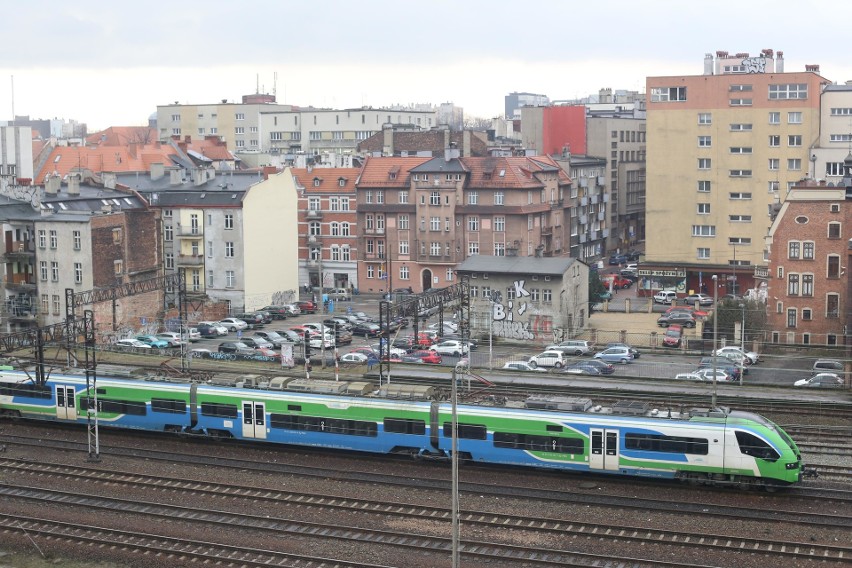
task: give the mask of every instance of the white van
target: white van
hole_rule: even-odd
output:
[[[345,288],[336,288],[329,292],[328,295],[329,299],[336,301],[351,301],[351,294],[349,290]]]
[[[676,292],[671,290],[661,291],[655,294],[653,298],[654,303],[667,304],[672,304],[676,302],[677,298]]]

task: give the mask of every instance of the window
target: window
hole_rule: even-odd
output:
[[[800,243],[797,241],[788,241],[788,259],[796,259],[800,258]]]
[[[796,327],[797,314],[797,310],[794,308],[787,308],[787,327],[792,328]]]
[[[776,158],[770,158],[769,161],[769,165],[768,169],[771,170],[779,170],[780,168],[780,160]]]
[[[457,423],[458,430],[457,437],[461,438],[483,440],[487,439],[487,429],[485,425]],[[443,422],[443,436],[449,438],[453,436],[452,426],[452,422]]]
[[[733,154],[751,154],[752,152],[752,148],[750,147],[730,147],[730,153]]]
[[[772,462],[777,461],[780,455],[766,442],[754,435],[743,431],[736,431],[736,437],[741,453],[747,455]]]
[[[803,274],[801,278],[802,286],[801,292],[802,296],[813,297],[814,293],[814,274]],[[804,313],[803,318],[804,320]]]
[[[409,242],[406,240],[400,240],[398,244],[398,248],[400,256],[401,255],[408,255],[409,253]]]
[[[226,270],[225,272],[226,284],[226,288],[234,288],[235,284],[235,270]]]
[[[698,183],[698,192],[708,192],[708,194],[711,190],[711,182],[708,180],[699,180]]]
[[[365,203],[370,204],[374,203],[373,202],[373,192],[372,190],[368,190],[364,192],[365,198]]]
[[[505,256],[505,243],[501,242],[496,242],[498,243],[494,243],[494,256],[498,256],[500,257]]]
[[[233,214],[225,214],[224,217],[224,229],[227,230],[232,230],[234,227],[234,218]]]
[[[431,242],[430,245],[430,256],[440,256],[441,254],[441,243],[439,242]]]
[[[495,232],[505,232],[505,217],[501,216],[496,216],[498,217],[494,217],[494,222],[493,224]]]
[[[51,277],[52,281],[57,282],[59,281],[59,263],[56,261],[52,261],[51,264]]]
[[[472,216],[468,218],[468,230],[471,231],[479,231],[479,220],[478,216]]]
[[[440,193],[436,191],[432,191],[430,194],[430,205],[440,205]]]
[[[742,169],[736,169],[734,170],[730,170],[729,173],[730,177],[751,177],[753,171]]]
[[[840,274],[840,257],[837,255],[829,255],[827,259],[827,278],[839,278]]]
[[[753,216],[749,215],[729,215],[729,221],[732,222],[751,222]]]
[[[692,236],[699,237],[715,237],[715,226],[709,225],[692,225]]]
[[[752,124],[748,123],[735,123],[730,125],[730,129],[732,132],[741,131],[752,131]]]
[[[317,236],[321,235],[321,225],[319,221],[312,221],[308,223],[309,233],[310,236]]]
[[[58,245],[58,241],[57,232],[56,230],[50,230],[49,237],[50,235],[50,248],[52,249],[56,249]]]
[[[781,138],[780,135],[770,135],[769,138],[769,146],[772,147],[780,147],[781,143],[780,142]]]
[[[234,243],[233,241],[229,241],[225,243],[225,257],[228,258],[234,258]]]
[[[787,279],[788,281],[788,285],[787,294],[790,296],[794,296],[799,295],[799,275],[795,273],[788,273]]]
[[[829,134],[829,142],[834,143],[836,142],[845,143],[852,141],[852,134]]]
[[[708,440],[703,438],[682,437],[640,433],[627,433],[624,438],[625,449],[640,451],[667,453],[701,455],[708,455],[709,449]]]
[[[788,147],[802,147],[802,135],[788,135]]]
[[[235,114],[235,120],[245,120],[245,114],[243,113],[238,113],[240,112],[236,113]]]
[[[711,167],[712,163],[710,158],[699,158],[698,161],[698,169],[703,170],[707,170],[711,169]]]
[[[802,124],[802,116],[803,118],[802,112],[788,112],[788,124]]]
[[[409,192],[407,191],[399,191],[398,194],[398,203],[403,204],[407,204],[409,201]]]
[[[45,282],[48,278],[47,262],[45,261],[40,261],[39,265],[40,267],[40,279]]]
[[[376,203],[379,204],[383,204],[384,202],[384,191],[377,191],[376,194]]]
[[[346,222],[342,222],[344,223],[340,223],[340,232],[341,236],[351,236],[351,227],[350,223]]]
[[[751,245],[751,237],[729,237],[728,241],[730,245]]]
[[[60,296],[58,295],[54,295],[52,296],[52,300],[53,314],[55,315],[59,315],[60,311]]]
[[[770,193],[774,193],[779,191],[780,186],[780,182],[778,181],[771,181],[769,182],[768,183],[768,192]]]
[[[802,258],[808,260],[813,260],[815,251],[815,243],[812,241],[806,241],[802,243]]]
[[[74,250],[81,250],[81,233],[79,230],[75,230],[74,232],[73,230],[73,246]]]
[[[75,283],[80,284],[83,280],[83,270],[82,263],[74,263],[74,277]]]
[[[440,231],[440,217],[436,216],[431,216],[430,219],[430,230],[433,231]]]
[[[409,216],[407,215],[399,215],[398,218],[398,228],[401,230],[408,230],[409,228]]]
[[[797,99],[808,99],[808,85],[803,83],[804,84],[769,84],[769,99],[772,100]]]
[[[839,308],[840,304],[840,295],[835,293],[829,293],[826,297],[826,318],[838,318],[840,314]]]
[[[730,92],[750,92],[753,90],[753,86],[749,84],[732,84],[729,89]]]
[[[479,253],[479,243],[477,242],[470,242],[468,248],[468,254],[471,255],[478,255]]]
[[[731,200],[748,200],[752,199],[752,194],[749,192],[733,192],[728,195]]]
[[[842,162],[826,162],[826,176],[840,176],[844,175],[843,164]]]
[[[333,223],[330,223],[330,232],[331,236],[340,236],[340,227],[339,223],[335,222],[331,222]]]
[[[729,104],[732,106],[752,106],[752,98],[734,98],[729,100]]]
[[[698,203],[697,206],[697,213],[700,214],[709,214],[710,212],[710,204],[708,203]]]
[[[235,127],[235,134],[242,135],[246,132],[245,131],[244,127]]]
[[[504,203],[504,192],[500,191],[494,193],[494,204],[497,205],[503,205]]]
[[[699,113],[698,116],[698,124],[703,125],[707,125],[712,124],[712,114],[710,113]]]
[[[39,230],[38,233],[38,246],[43,249],[46,248],[47,244],[46,235],[46,231],[44,230]]]
[[[174,267],[174,254],[172,253],[165,253],[165,268],[170,270],[175,268]]]
[[[468,191],[468,196],[467,203],[470,205],[474,205],[478,204],[478,192],[476,191],[470,191],[469,193]]]
[[[698,136],[698,146],[701,147],[711,147],[712,143],[711,138],[711,136]]]
[[[790,170],[801,170],[802,159],[798,158],[793,158],[795,159],[788,159],[787,162],[787,169]]]
[[[710,249],[708,248],[698,248],[697,251],[697,258],[700,259],[709,259],[710,257]]]
[[[828,239],[840,239],[841,235],[841,224],[837,222],[830,222],[828,225],[828,231],[827,235]]]
[[[687,92],[686,87],[655,87],[651,89],[651,102],[665,102],[686,101]]]
[[[115,260],[114,263],[114,274],[117,276],[122,274],[123,272],[123,261],[121,260]]]
[[[554,452],[564,454],[583,454],[584,450],[584,443],[582,439],[557,436],[542,436],[527,434],[523,434],[499,432],[495,432],[493,436],[494,442],[494,446],[499,448],[520,450],[525,451]]]

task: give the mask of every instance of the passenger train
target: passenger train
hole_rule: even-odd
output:
[[[280,377],[268,380],[249,375],[235,385],[121,378],[97,378],[96,392],[87,392],[86,377],[53,373],[41,386],[24,371],[0,371],[0,416],[86,424],[89,408],[97,408],[98,425],[114,427],[387,454],[407,454],[423,458],[449,458],[453,432],[451,403],[438,400],[434,387],[391,385],[376,389],[372,383],[323,381]],[[781,428],[760,415],[725,408],[676,410],[649,408],[647,403],[619,403],[609,407],[596,406],[584,398],[534,396],[522,401],[509,401],[502,405],[459,404],[457,408],[458,457],[475,462],[570,471],[678,479],[711,484],[738,484],[772,489],[800,482],[804,472],[799,448]]]

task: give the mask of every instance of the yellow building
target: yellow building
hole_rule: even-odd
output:
[[[703,75],[647,78],[646,255],[640,268],[640,284],[645,291],[674,288],[683,293],[706,291],[712,294],[711,274],[718,274],[719,294],[739,293],[757,286],[767,271],[763,242],[770,226],[769,207],[783,201],[788,189],[810,174],[810,148],[819,141],[820,91],[830,82],[818,74],[818,66],[808,66],[805,72],[784,72],[783,53],[765,49],[758,57],[722,52],[706,56]]]

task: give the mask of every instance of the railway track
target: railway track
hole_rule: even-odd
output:
[[[268,531],[296,536],[320,536],[324,539],[348,540],[431,551],[447,551],[449,543],[447,538],[351,526],[331,526],[321,523],[221,511],[211,511],[175,505],[100,497],[62,491],[0,485],[0,494],[9,499],[26,499],[85,508],[88,512],[97,509],[152,516],[171,521],[182,520],[219,526],[224,530],[235,527],[257,531]],[[852,547],[802,542],[793,542],[708,534],[697,535],[693,532],[598,524],[572,520],[515,517],[487,512],[466,512],[460,517],[463,523],[482,527],[552,533],[572,538],[585,537],[608,540],[627,540],[645,545],[669,545],[732,551],[747,551],[781,559],[800,559],[841,560],[852,556]],[[598,556],[554,549],[544,550],[492,542],[463,539],[460,550],[463,556],[494,560],[503,558],[549,566],[567,565]],[[343,507],[362,512],[398,515],[407,518],[438,520],[448,523],[451,519],[450,510],[441,508],[382,503],[318,496],[313,502],[302,499],[299,504],[337,508]],[[269,491],[244,487],[237,490],[252,500],[269,499]],[[234,491],[221,493],[225,487],[217,484],[206,489],[216,495],[234,496]],[[168,480],[162,479],[152,481],[159,484]],[[655,566],[668,565],[655,562]]]

